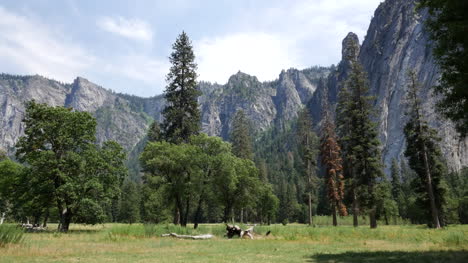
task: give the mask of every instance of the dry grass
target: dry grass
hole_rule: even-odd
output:
[[[39,233],[28,233],[23,244],[14,244],[0,249],[0,262],[383,262],[387,261],[404,262],[425,262],[430,261],[453,262],[468,262],[468,226],[454,226],[441,230],[433,230],[420,226],[383,226],[376,230],[372,230],[367,227],[354,228],[350,227],[319,227],[315,228],[302,225],[287,225],[262,226],[256,228],[259,233],[265,233],[268,229],[272,230],[272,237],[259,236],[254,240],[225,239],[221,234],[224,230],[222,225],[202,225],[199,231],[184,230],[173,226],[154,226],[149,230],[141,225],[108,224],[97,226],[74,225],[69,234],[62,234],[53,232]],[[198,233],[214,233],[217,237],[212,240],[182,240],[158,237],[160,232],[175,230]]]

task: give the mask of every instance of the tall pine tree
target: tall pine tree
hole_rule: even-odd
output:
[[[353,189],[353,195],[354,225],[357,226],[357,201],[359,201],[359,205],[368,209],[370,218],[370,228],[377,228],[376,214],[377,194],[375,190],[379,178],[383,177],[380,148],[380,144],[376,128],[376,124],[371,120],[372,114],[372,102],[374,98],[368,95],[369,90],[367,82],[367,77],[361,65],[355,60],[351,66],[351,70],[345,86],[341,92],[338,107],[338,116],[342,147],[343,147],[348,171],[351,181],[350,185]]]
[[[253,160],[252,139],[250,133],[250,125],[249,121],[242,110],[238,110],[235,115],[232,124],[232,130],[230,136],[230,140],[232,143],[232,153],[239,158]]]
[[[394,158],[393,157],[390,169],[391,177],[391,190],[393,201],[394,199],[397,203],[398,209],[398,214],[402,217],[406,214],[405,212],[407,204],[407,199],[406,201],[404,195],[402,177],[400,171],[400,167],[396,159]]]
[[[197,66],[195,62],[195,57],[190,39],[184,31],[178,37],[173,45],[173,51],[169,58],[172,65],[169,72],[166,77],[167,85],[164,95],[167,102],[167,105],[163,111],[164,121],[162,125],[163,135],[164,139],[168,141],[176,144],[189,141],[189,137],[199,133],[200,129],[200,114],[198,102],[198,97],[201,93],[197,88],[197,84],[196,80],[197,76],[196,72]]]
[[[423,203],[427,204],[428,209],[430,216],[431,227],[435,228],[439,228],[444,225],[443,214],[446,191],[443,181],[443,177],[448,172],[438,144],[439,139],[435,130],[429,127],[425,119],[419,95],[420,86],[418,82],[415,72],[408,72],[409,84],[407,88],[407,99],[409,120],[405,126],[404,131],[407,142],[407,147],[404,155],[409,159],[409,165],[417,174],[419,178],[419,187],[418,189],[421,193],[425,188],[425,192],[421,198]]]
[[[322,134],[320,154],[322,163],[325,167],[325,177],[327,190],[327,194],[331,208],[333,219],[333,225],[337,227],[337,209],[340,216],[346,216],[347,212],[346,207],[343,202],[344,196],[344,181],[341,151],[335,131],[335,126],[331,118],[328,109],[325,113]]]
[[[306,190],[308,202],[308,221],[309,225],[312,225],[312,205],[314,192],[316,192],[316,186],[317,178],[316,174],[317,164],[316,162],[317,158],[318,138],[312,129],[312,121],[311,116],[307,108],[304,108],[299,114],[298,118],[297,129],[297,135],[299,148],[300,152],[305,168],[305,176],[307,181],[307,185]]]

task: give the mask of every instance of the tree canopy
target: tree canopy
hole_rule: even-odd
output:
[[[42,205],[51,206],[55,203],[58,210],[60,221],[59,230],[68,231],[69,225],[73,219],[77,222],[98,223],[104,220],[104,208],[116,194],[119,190],[120,183],[127,172],[124,165],[125,155],[121,146],[114,142],[106,142],[101,148],[95,145],[95,138],[96,120],[87,112],[76,112],[69,108],[61,107],[53,107],[31,101],[26,104],[26,114],[23,121],[25,125],[25,135],[21,137],[17,144],[17,156],[19,160],[28,165],[29,171],[26,176],[29,181],[34,183],[34,196],[42,199]]]
[[[458,130],[462,136],[468,135],[468,30],[468,1],[464,0],[419,0],[420,7],[428,8],[430,16],[426,22],[426,26],[433,41],[433,53],[437,63],[441,70],[441,76],[439,84],[435,87],[435,91],[439,94],[443,95],[441,100],[438,104],[439,110],[447,117],[454,121]]]

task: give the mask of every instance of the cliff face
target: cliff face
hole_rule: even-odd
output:
[[[384,161],[388,168],[392,158],[402,159],[405,145],[403,127],[406,121],[404,102],[408,70],[414,70],[423,86],[421,94],[425,112],[431,125],[437,129],[442,140],[441,146],[450,168],[457,170],[468,165],[468,139],[460,140],[450,122],[442,119],[434,111],[436,97],[431,93],[431,88],[437,81],[439,74],[431,54],[430,42],[422,27],[427,15],[424,11],[414,12],[415,0],[388,0],[378,6],[362,46],[354,33],[348,34],[343,41],[342,60],[336,67],[326,68],[313,68],[302,70],[291,69],[281,72],[277,80],[269,82],[259,82],[257,78],[240,72],[232,76],[225,85],[212,84],[201,81],[199,87],[203,94],[199,99],[202,118],[202,130],[210,135],[216,135],[228,139],[231,121],[236,111],[242,109],[252,121],[256,131],[264,131],[273,125],[281,127],[297,116],[297,111],[306,104],[311,110],[315,123],[320,122],[322,108],[326,103],[332,109],[336,106],[338,92],[343,86],[349,72],[351,60],[358,59],[368,74],[371,95],[376,97],[375,105]],[[113,93],[79,77],[71,84],[65,84],[37,76],[22,76],[0,75],[0,147],[8,149],[11,154],[15,143],[24,130],[21,120],[24,115],[24,102],[32,99],[55,106],[61,105],[92,113],[98,120],[97,137],[99,142],[111,139],[120,142],[128,151],[132,150],[145,135],[148,126],[152,119],[161,120],[161,112],[165,104],[163,97],[142,98],[134,96]]]
[[[378,7],[372,20],[364,42],[360,47],[357,35],[350,33],[343,41],[342,60],[335,71],[331,73],[327,80],[314,95],[309,105],[312,111],[317,117],[326,101],[333,108],[337,101],[337,93],[343,86],[349,70],[349,62],[351,58],[357,58],[367,72],[370,88],[370,92],[376,99],[374,104],[377,116],[375,121],[379,123],[379,132],[382,145],[383,160],[388,172],[392,158],[400,159],[404,157],[405,139],[403,131],[407,118],[405,114],[406,110],[404,102],[408,82],[407,73],[411,70],[417,74],[419,81],[422,85],[421,96],[424,111],[431,126],[437,129],[442,140],[440,145],[450,168],[457,171],[462,167],[468,165],[468,138],[462,139],[458,138],[452,123],[440,117],[435,111],[436,96],[432,92],[430,88],[436,84],[439,74],[438,69],[431,54],[430,42],[427,34],[424,30],[424,22],[428,14],[423,10],[415,12],[415,1],[399,0],[387,0]]]
[[[161,121],[161,113],[165,104],[163,97],[141,98],[134,96],[119,94],[103,88],[79,76],[72,84],[65,84],[38,76],[15,76],[3,74],[0,78],[0,126],[0,147],[5,148],[11,153],[18,138],[23,134],[24,128],[21,121],[24,116],[24,102],[34,99],[39,102],[55,106],[64,106],[91,113],[97,118],[97,141],[115,140],[122,144],[128,151],[132,150],[145,135],[149,124],[154,119]],[[226,85],[219,85],[202,82],[199,87],[203,94],[199,100],[202,113],[202,130],[210,135],[216,135],[228,138],[231,120],[237,110],[242,109],[255,124],[255,130],[260,131],[266,130],[274,121],[282,122],[296,116],[296,112],[310,99],[316,87],[317,79],[326,76],[329,70],[325,68],[314,68],[300,71],[292,69],[281,73],[279,81],[260,83],[257,78],[240,72],[232,76]]]
[[[84,79],[79,77],[71,84],[65,84],[38,76],[19,76],[2,75],[0,78],[0,147],[5,148],[11,153],[17,140],[24,132],[24,127],[22,121],[25,112],[24,105],[25,102],[33,99],[41,103],[46,103],[53,106],[61,106],[72,107],[77,110],[91,112],[97,119],[97,138],[98,142],[102,142],[106,140],[115,140],[122,144],[125,148],[130,149],[143,137],[150,118],[143,112],[134,111],[131,107],[131,103],[118,95],[108,90],[102,88]]]
[[[200,100],[202,111],[202,123],[203,131],[211,135],[217,135],[227,139],[229,136],[231,121],[237,110],[243,110],[253,123],[255,131],[264,131],[272,125],[281,125],[297,116],[297,111],[305,105],[311,98],[318,85],[319,79],[328,76],[330,68],[312,68],[303,70],[290,69],[280,73],[279,79],[275,81],[262,83],[258,81],[256,77],[250,76],[244,73],[240,72],[232,76],[226,85],[206,89]]]
[[[378,118],[380,135],[383,145],[383,155],[385,164],[390,164],[392,157],[402,158],[405,145],[403,129],[407,119],[405,115],[404,99],[408,82],[407,73],[411,70],[417,74],[419,81],[422,85],[421,99],[424,111],[431,126],[437,129],[442,140],[440,144],[450,168],[457,170],[464,166],[468,165],[468,138],[461,140],[457,137],[453,124],[439,116],[435,111],[436,96],[432,92],[431,87],[435,85],[439,75],[438,69],[431,54],[430,42],[427,34],[424,30],[424,22],[428,15],[425,11],[415,12],[415,1],[399,0],[393,0],[382,3],[376,11],[365,39],[362,45],[359,59],[368,73],[371,93],[376,96],[376,109],[380,113]]]

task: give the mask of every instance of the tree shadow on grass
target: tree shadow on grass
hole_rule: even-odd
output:
[[[308,258],[307,262],[326,263],[360,263],[389,262],[409,262],[413,263],[428,262],[446,263],[444,262],[464,263],[468,263],[468,251],[462,250],[464,251],[431,251],[423,252],[425,251],[417,252],[393,251],[361,252],[348,252],[337,254],[319,254],[313,255]]]
[[[67,232],[61,232],[56,229],[46,229],[48,230],[35,231],[31,231],[25,230],[25,233],[32,234],[42,234],[46,233],[51,234],[90,234],[100,232],[98,231],[102,231],[98,229],[89,229],[81,230],[83,229],[77,230],[70,230]]]

